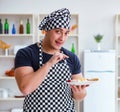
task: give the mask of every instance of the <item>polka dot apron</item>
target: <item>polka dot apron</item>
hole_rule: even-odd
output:
[[[71,74],[69,68],[69,67],[66,60],[65,60],[60,63],[58,63],[53,66],[52,66],[47,75],[45,79],[35,91],[25,97],[23,108],[24,112],[75,112],[75,109],[74,102],[71,96],[72,93],[71,92],[70,86],[65,82],[70,79],[71,79]],[[42,53],[42,41],[40,42],[39,51],[39,62],[40,68],[43,64]]]

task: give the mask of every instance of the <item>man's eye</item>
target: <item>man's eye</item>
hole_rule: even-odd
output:
[[[66,32],[65,35],[68,35],[69,33],[70,32]]]
[[[61,33],[61,31],[59,30],[57,30],[56,33]]]

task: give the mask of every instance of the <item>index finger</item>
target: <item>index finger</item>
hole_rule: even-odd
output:
[[[63,58],[69,58],[69,56],[68,56],[64,54],[63,53]]]

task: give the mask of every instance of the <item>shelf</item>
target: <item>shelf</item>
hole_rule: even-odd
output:
[[[11,16],[9,17],[14,16],[18,16],[16,17],[21,16],[19,17],[24,16],[30,16],[34,14],[31,13],[0,13],[0,16]]]
[[[32,37],[34,35],[32,34],[0,34],[0,37]]]
[[[6,56],[4,55],[0,55],[0,58],[15,58],[15,55],[10,55]]]
[[[72,33],[71,33],[67,36],[70,37],[78,37],[80,35]],[[38,36],[43,37],[44,37],[44,34],[41,34]]]
[[[0,98],[0,101],[11,101],[9,100],[14,101],[23,101],[25,99],[23,98],[17,98],[14,97],[10,98]]]
[[[67,36],[72,37],[78,37],[80,35],[76,34],[73,34],[71,33]]]
[[[13,77],[11,76],[12,77],[8,76],[2,75],[4,76],[0,76],[0,79],[15,79],[14,75]]]

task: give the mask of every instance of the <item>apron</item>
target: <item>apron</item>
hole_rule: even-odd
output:
[[[69,84],[66,83],[67,80],[71,79],[71,75],[69,67],[67,64],[67,62],[65,59],[60,63],[58,63],[52,66],[49,71],[44,81],[39,86],[35,91],[25,97],[23,108],[24,112],[75,112],[75,107],[74,102],[72,98],[72,92],[70,87]],[[42,41],[40,42],[39,51],[39,66],[41,67],[43,64],[42,47]]]

